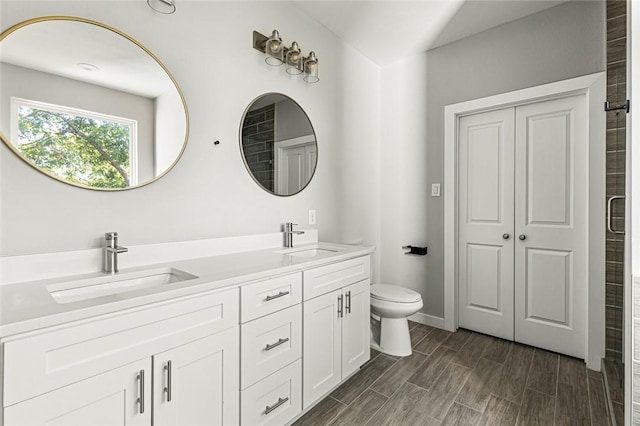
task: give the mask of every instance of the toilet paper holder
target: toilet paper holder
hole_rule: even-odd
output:
[[[416,255],[423,256],[427,255],[428,249],[428,247],[423,247],[408,245],[402,247],[403,250],[409,250],[411,251],[405,252],[405,255]]]

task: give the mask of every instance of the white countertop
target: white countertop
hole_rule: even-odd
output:
[[[197,278],[189,280],[68,303],[57,303],[49,293],[47,285],[103,277],[108,274],[98,273],[78,275],[0,286],[0,337],[5,337],[42,328],[136,307],[151,303],[164,301],[201,292],[226,289],[257,280],[311,268],[373,253],[374,247],[352,246],[329,243],[318,243],[285,250],[277,247],[262,250],[152,264],[133,268],[121,269],[120,274],[142,270],[168,267],[175,268],[196,276]],[[312,258],[293,257],[286,254],[295,251],[301,251],[315,247],[332,248],[338,251],[323,253]]]

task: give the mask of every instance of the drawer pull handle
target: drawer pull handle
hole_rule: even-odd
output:
[[[144,374],[145,374],[144,370],[140,370],[137,376],[137,378],[139,381],[139,397],[136,402],[139,404],[139,413],[142,414],[144,413],[144,402],[145,404],[144,397],[145,391]]]
[[[270,406],[266,406],[265,411],[265,415],[267,415],[288,401],[289,401],[289,397],[284,397],[286,398],[279,398],[277,402],[274,405]]]
[[[283,338],[285,339],[280,338],[278,341],[278,342],[271,344],[267,344],[264,349],[265,351],[269,351],[289,341],[291,339],[287,338]]]
[[[269,295],[266,297],[266,301],[270,301],[287,295],[291,293],[288,291],[282,291],[275,295]]]
[[[164,389],[167,395],[167,402],[170,402],[172,399],[172,362],[170,359],[165,366],[163,370],[167,371],[167,385]]]

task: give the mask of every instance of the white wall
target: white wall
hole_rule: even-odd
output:
[[[288,99],[285,99],[275,103],[275,114],[274,133],[276,142],[314,134],[314,132],[310,122],[303,111],[295,103]]]
[[[248,234],[278,232],[286,220],[306,225],[310,208],[316,209],[321,241],[378,243],[378,187],[379,129],[377,125],[380,104],[378,67],[344,44],[327,30],[284,2],[178,2],[176,14],[165,16],[153,12],[144,1],[111,2],[13,2],[2,0],[1,29],[29,18],[46,15],[74,15],[100,21],[124,31],[153,51],[171,71],[181,87],[188,104],[191,124],[189,142],[182,158],[174,169],[155,183],[129,191],[110,193],[79,189],[52,180],[26,166],[4,146],[0,147],[0,252],[3,256],[98,247],[104,231],[119,231],[121,245],[152,243]],[[238,135],[241,117],[250,101],[265,92],[281,92],[293,98],[304,108],[313,124],[318,142],[318,167],[312,183],[301,193],[292,197],[278,197],[268,194],[256,185],[246,171],[240,153]],[[253,29],[266,34],[278,28],[286,42],[297,40],[304,51],[314,49],[320,61],[320,83],[310,85],[278,68],[268,66],[251,44]]]
[[[437,312],[441,303],[435,295],[439,294],[438,284],[427,280],[429,258],[433,255],[431,246],[427,256],[406,256],[402,247],[408,245],[425,246],[429,245],[427,226],[430,219],[427,214],[429,198],[427,174],[428,142],[426,114],[428,91],[428,64],[426,55],[418,55],[386,67],[382,71],[381,166],[381,243],[380,247],[381,265],[381,282],[405,286],[420,292],[423,297],[423,312]]]
[[[154,169],[155,175],[161,174],[171,166],[177,159],[183,147],[185,141],[186,129],[184,120],[176,120],[171,118],[184,115],[183,104],[178,92],[173,88],[160,95],[155,99],[155,125],[154,134],[155,138],[154,163]]]
[[[10,108],[11,98],[15,97],[69,107],[137,120],[138,130],[138,177],[140,181],[151,179],[153,175],[154,100],[148,98],[72,79],[4,63],[0,63],[1,84],[0,89],[0,101],[2,105],[0,119],[0,129],[6,132],[6,136],[10,138]]]
[[[446,105],[605,70],[605,2],[584,1],[567,3],[432,50],[424,54],[387,67],[383,71],[382,105],[383,109],[381,150],[382,188],[381,209],[381,277],[385,281],[419,290],[425,303],[423,313],[443,317],[443,198],[430,197],[430,184],[443,182],[443,112]],[[413,243],[429,245],[429,254],[423,259],[401,255],[400,245]],[[441,187],[443,195],[448,188]]]

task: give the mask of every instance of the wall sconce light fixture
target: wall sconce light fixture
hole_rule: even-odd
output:
[[[272,35],[268,37],[256,31],[253,32],[253,48],[265,54],[265,62],[270,65],[275,66],[280,66],[286,63],[286,72],[293,75],[304,74],[303,79],[308,83],[315,83],[319,81],[318,72],[318,59],[312,50],[306,58],[302,53],[297,42],[293,42],[289,48],[285,46],[277,30],[273,30]]]
[[[303,73],[303,56],[296,41],[294,41],[291,46],[288,50],[286,54],[286,63],[287,65],[286,72],[293,75],[297,75]]]
[[[265,60],[267,64],[274,66],[279,66],[283,64],[284,60],[284,46],[277,30],[273,30],[272,35],[266,40],[264,48],[264,52],[266,56]]]
[[[304,80],[309,83],[314,83],[319,81],[318,72],[318,61],[315,55],[315,52],[311,51],[308,56],[304,61]]]
[[[147,4],[155,11],[164,14],[172,14],[176,11],[175,0],[147,0]]]

